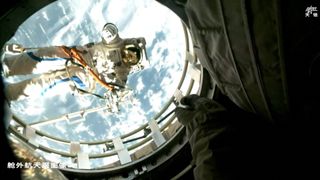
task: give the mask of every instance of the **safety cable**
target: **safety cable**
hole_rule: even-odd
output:
[[[112,86],[106,82],[100,79],[99,77],[93,70],[79,54],[76,48],[70,48],[65,46],[61,46],[62,50],[71,58],[74,60],[76,60],[81,64],[84,69],[88,71],[91,76],[99,83],[104,87],[109,90],[112,91],[114,90],[114,86]]]

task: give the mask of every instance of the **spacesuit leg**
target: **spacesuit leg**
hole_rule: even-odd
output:
[[[74,89],[74,84],[75,84],[79,87],[82,88],[86,87],[84,77],[85,79],[85,74],[83,70],[80,68],[74,68],[68,71],[70,71],[70,78],[69,75],[65,69],[43,74],[38,77],[30,79],[25,80],[17,83],[8,84],[5,89],[6,95],[8,100],[11,101],[24,99],[30,97],[42,96],[43,95],[48,91],[58,84],[67,82],[70,83],[72,79],[75,83],[71,84],[72,89]]]
[[[17,55],[6,55],[2,63],[5,75],[6,76],[23,75],[35,73],[42,73],[47,72],[51,70],[62,69],[64,68],[65,60],[68,58],[61,48],[53,46],[53,47],[40,48],[35,51],[31,51],[22,53]]]
[[[37,77],[30,79],[25,80],[17,83],[11,83],[6,85],[5,88],[5,92],[8,100],[10,101],[19,100],[37,95],[39,95],[44,91],[45,91],[46,87],[49,87],[55,84],[55,81],[62,79],[67,76],[64,70],[60,70],[55,72],[43,74],[38,77]]]

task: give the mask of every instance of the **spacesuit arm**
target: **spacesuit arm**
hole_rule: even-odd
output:
[[[218,103],[205,98],[194,95],[182,98],[182,103],[191,107],[190,109],[186,109],[178,107],[176,110],[176,115],[178,119],[186,128],[186,132],[188,137],[192,152],[193,162],[195,164],[194,173],[195,179],[222,179],[220,172],[217,168],[216,161],[216,155],[210,147],[212,142],[219,140],[220,135],[226,130],[226,126],[224,121],[220,118],[226,112],[225,108]],[[215,150],[219,151],[220,147],[216,147]]]
[[[181,103],[192,108],[186,109],[178,107],[176,110],[176,115],[178,119],[186,128],[187,134],[191,148],[194,163],[195,163],[194,173],[195,179],[275,179],[277,169],[276,158],[278,158],[278,148],[281,147],[277,142],[278,135],[274,127],[271,123],[260,118],[256,115],[245,111],[239,108],[227,99],[221,100],[223,105],[216,101],[195,95],[183,97]]]

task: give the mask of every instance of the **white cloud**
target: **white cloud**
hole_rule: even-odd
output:
[[[88,127],[83,124],[85,123],[82,122],[78,124],[77,125],[74,130],[76,133],[80,133],[88,130]]]
[[[137,81],[136,89],[137,91],[141,91],[145,86],[142,81],[142,78],[138,78],[138,83]]]
[[[67,129],[64,127],[66,127],[66,123],[64,122],[60,123],[55,123],[54,125],[55,129],[56,127],[57,129],[60,133],[65,134],[67,133]]]
[[[163,100],[162,93],[161,91],[159,92],[153,92],[149,99],[150,103],[151,104],[153,105],[153,109],[151,110],[156,111],[162,110],[161,109],[163,104]]]

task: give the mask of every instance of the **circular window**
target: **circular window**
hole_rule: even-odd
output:
[[[124,39],[131,38],[144,37],[146,41],[146,51],[140,68],[133,68],[128,77],[125,90],[115,96],[110,95],[110,91],[98,85],[93,93],[80,93],[69,87],[73,83],[69,80],[42,86],[25,86],[33,92],[32,96],[9,102],[12,115],[9,130],[13,136],[18,137],[29,144],[49,161],[64,164],[66,168],[85,169],[112,168],[134,162],[153,153],[171,140],[182,128],[172,112],[182,96],[192,93],[198,93],[201,85],[201,67],[193,54],[190,36],[186,27],[176,15],[168,9],[153,0],[136,1],[132,0],[121,3],[117,0],[99,1],[72,0],[70,1],[57,1],[41,9],[25,21],[18,29],[15,34],[7,43],[21,44],[27,49],[34,51],[41,47],[84,45],[88,43],[101,41],[101,31],[106,22],[111,22],[117,26],[120,37]],[[33,79],[38,79],[45,75],[52,73],[52,62],[39,62],[41,72],[37,71],[26,75],[3,76],[6,86],[18,84]],[[3,59],[7,58],[5,53]],[[20,55],[10,55],[14,57]]]
[[[36,13],[23,23],[9,43],[17,43],[27,47],[42,47],[62,45],[72,46],[101,41],[101,31],[105,22],[112,22],[118,26],[120,37],[124,38],[145,37],[148,58],[144,69],[129,74],[127,85],[128,90],[119,97],[111,97],[104,99],[91,95],[78,94],[70,89],[70,81],[49,83],[39,87],[34,87],[34,95],[26,99],[11,102],[12,111],[16,116],[20,117],[28,124],[51,135],[72,141],[90,141],[116,137],[134,130],[154,117],[168,101],[172,95],[172,89],[176,88],[182,73],[185,53],[185,45],[182,25],[178,17],[168,10],[158,4],[151,1],[120,3],[116,1],[102,1],[93,3],[85,1],[59,1],[49,5]],[[42,61],[41,69],[45,72],[53,62]],[[109,93],[104,89],[98,89],[95,93],[102,95]],[[27,76],[13,76],[16,83]]]

